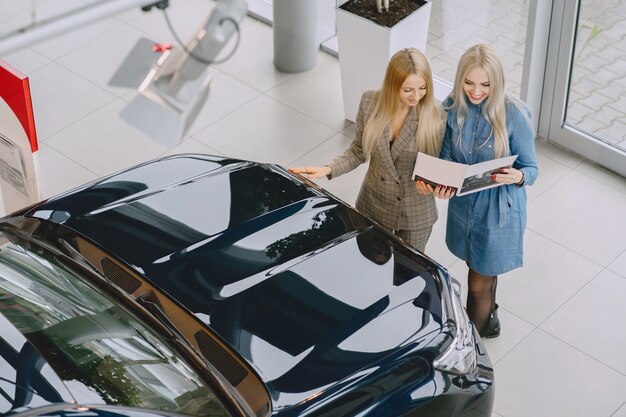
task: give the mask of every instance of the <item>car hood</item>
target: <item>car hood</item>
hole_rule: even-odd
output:
[[[254,367],[267,386],[276,408],[291,406],[375,366],[411,344],[423,343],[441,332],[442,317],[437,266],[427,258],[410,249],[337,199],[276,166],[216,158],[186,155],[168,158],[114,175],[31,208],[25,215],[53,221],[77,231],[135,269],[196,315],[233,347]]]

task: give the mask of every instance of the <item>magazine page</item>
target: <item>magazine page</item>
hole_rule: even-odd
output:
[[[417,156],[413,174],[413,181],[421,180],[433,187],[440,185],[451,187],[456,192],[460,189],[463,183],[468,165],[458,163],[437,158],[420,152]]]
[[[457,194],[458,196],[470,194],[479,191],[499,186],[505,184],[496,182],[491,179],[491,176],[498,173],[501,169],[511,167],[513,163],[516,159],[517,155],[486,161],[468,166],[463,183],[460,190]]]

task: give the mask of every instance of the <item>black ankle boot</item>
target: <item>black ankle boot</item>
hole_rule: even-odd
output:
[[[485,328],[480,332],[480,336],[486,338],[494,338],[500,336],[501,327],[500,322],[497,314],[499,305],[497,303],[495,307],[490,314],[489,320],[486,324]]]

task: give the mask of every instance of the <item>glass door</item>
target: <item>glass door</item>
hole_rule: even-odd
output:
[[[552,19],[548,49],[547,69],[540,121],[540,135],[626,177],[626,24],[626,2],[607,0],[559,0],[553,2]]]

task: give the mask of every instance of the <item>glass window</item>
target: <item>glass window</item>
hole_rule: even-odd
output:
[[[593,1],[587,0],[581,2],[576,31],[575,45],[566,114],[566,123],[610,145],[626,150],[626,60],[626,26],[623,22],[626,15],[626,2]]]
[[[490,43],[496,48],[502,58],[508,91],[519,98],[521,85],[529,5],[529,0],[479,0],[475,1],[457,0],[437,0],[432,3],[428,42],[426,53],[431,65],[433,74],[451,85],[454,79],[457,63],[464,51],[469,47],[478,43]]]
[[[110,297],[103,294],[81,279],[78,273],[51,254],[38,248],[27,248],[5,241],[0,250],[0,312],[35,346],[55,372],[72,392],[90,393],[92,403],[127,406],[170,411],[192,415],[219,417],[228,415],[215,393],[177,351],[172,342],[158,334]]]

